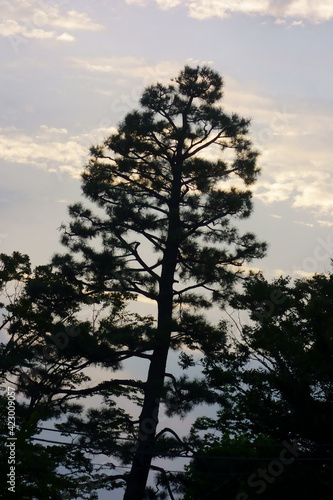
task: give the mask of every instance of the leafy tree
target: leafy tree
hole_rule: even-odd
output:
[[[322,498],[331,499],[333,484],[332,476],[333,442],[332,424],[333,410],[333,370],[332,366],[333,346],[333,273],[327,275],[316,275],[309,279],[297,280],[293,283],[290,278],[280,278],[269,284],[261,275],[253,276],[245,285],[245,293],[234,297],[234,307],[249,310],[252,323],[239,329],[239,337],[230,335],[225,348],[220,353],[220,359],[206,359],[206,373],[209,385],[220,393],[221,404],[217,420],[202,419],[196,423],[196,429],[217,429],[224,435],[232,434],[231,446],[238,446],[238,455],[246,457],[249,452],[257,456],[278,457],[285,443],[296,443],[298,450],[295,463],[285,468],[276,480],[271,474],[265,493],[248,480],[258,467],[247,463],[248,476],[242,476],[242,458],[236,468],[236,476],[232,479],[230,462],[215,461],[215,468],[227,474],[228,484],[219,487],[219,494],[231,499],[244,491],[243,498],[274,498],[291,497],[302,492],[306,496],[318,495]],[[218,482],[205,482],[202,460],[194,460],[188,474],[189,488],[185,496],[186,500],[197,498],[199,480],[203,481],[207,491],[212,491]],[[216,434],[207,433],[204,453],[210,457],[214,451],[225,457],[229,453],[228,444],[223,440],[216,443]],[[277,451],[268,453],[256,448],[257,439],[265,439],[274,445]],[[270,460],[263,460],[261,466],[267,467]],[[233,483],[244,481],[242,487]],[[244,446],[239,448],[239,438]],[[214,471],[211,459],[209,466]],[[206,498],[215,498],[213,494]]]
[[[219,106],[223,83],[219,74],[207,67],[195,68],[185,67],[169,86],[158,84],[146,89],[141,97],[141,109],[128,114],[118,128],[103,144],[91,148],[91,158],[82,176],[83,194],[98,207],[94,210],[79,203],[70,206],[71,221],[63,230],[62,241],[70,253],[55,256],[50,265],[38,268],[27,284],[13,314],[9,332],[15,337],[13,345],[23,349],[22,334],[32,348],[25,356],[25,376],[14,367],[11,374],[18,378],[18,386],[29,399],[36,390],[44,405],[58,417],[63,410],[67,415],[67,421],[56,426],[64,433],[87,431],[78,441],[89,453],[103,453],[117,457],[131,466],[130,473],[121,475],[126,484],[125,500],[143,499],[150,469],[157,469],[152,463],[154,457],[186,450],[186,445],[168,428],[157,431],[159,407],[163,400],[184,415],[196,403],[204,401],[210,392],[204,383],[166,373],[166,365],[170,349],[182,349],[180,363],[183,368],[193,365],[193,358],[183,350],[198,350],[212,355],[223,347],[225,340],[225,325],[212,326],[195,310],[225,303],[242,270],[244,263],[263,256],[266,246],[249,233],[241,235],[231,220],[248,218],[252,210],[250,185],[256,180],[259,170],[256,165],[258,153],[254,150],[248,137],[249,121],[235,114],[229,115]],[[87,386],[92,377],[84,371],[91,366],[108,368],[110,373],[120,369],[125,361],[143,359],[148,363],[147,381],[112,378],[94,386]],[[123,305],[134,295],[156,302],[156,321],[127,313]],[[70,401],[85,398],[99,394],[102,404],[100,409],[90,410],[82,417]],[[118,396],[128,397],[140,404],[141,412],[136,422],[114,402]],[[59,341],[56,359],[46,359],[40,339],[50,339],[50,334]],[[83,322],[80,310],[89,306],[101,308],[99,316]],[[79,328],[80,334],[61,342],[64,327]],[[136,435],[136,443],[118,443],[117,438]],[[111,476],[103,481],[118,485],[119,476]],[[245,190],[232,186],[235,181],[243,181]],[[18,308],[23,308],[22,320],[17,319]]]
[[[222,498],[229,500],[248,500],[253,499],[278,500],[282,498],[313,497],[317,494],[321,499],[329,500],[332,496],[332,469],[323,465],[311,451],[302,449],[290,442],[279,442],[266,436],[257,436],[251,440],[247,437],[238,436],[231,438],[225,436],[219,440],[215,437],[215,443],[210,439],[206,440],[209,444],[196,450],[195,456],[190,465],[186,467],[186,472],[173,478],[174,482],[173,488],[182,494],[182,500],[218,500]]]
[[[74,442],[76,436],[65,435],[74,439],[60,444],[49,436],[41,435],[44,423],[65,418],[73,418],[84,410],[78,399],[82,393],[75,395],[73,404],[72,389],[91,379],[83,370],[91,364],[86,361],[85,352],[103,352],[103,364],[115,368],[118,360],[111,356],[107,343],[103,342],[102,335],[94,339],[89,333],[92,325],[74,316],[88,300],[81,292],[81,285],[75,287],[60,273],[55,271],[51,266],[39,266],[32,272],[28,257],[15,252],[12,256],[0,254],[0,281],[3,299],[2,307],[0,377],[2,388],[5,392],[0,398],[1,420],[0,434],[1,446],[0,460],[2,484],[7,485],[9,467],[8,442],[9,432],[8,421],[8,388],[15,388],[15,426],[11,420],[11,431],[15,437],[15,458],[16,480],[15,493],[18,498],[49,500],[65,498],[97,499],[96,490],[101,485],[108,490],[114,487],[102,466],[96,471],[84,447]],[[119,319],[119,312],[122,306],[122,298],[118,294],[113,297],[103,298],[105,305],[112,303],[111,316],[115,322]],[[83,396],[100,392],[98,386],[89,388],[82,392]],[[12,498],[14,494],[5,488],[1,498]],[[115,418],[119,412],[110,408]]]

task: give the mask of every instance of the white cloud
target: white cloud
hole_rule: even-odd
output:
[[[61,2],[50,5],[48,2],[31,0],[15,0],[11,3],[0,0],[0,35],[4,37],[8,37],[13,40],[13,47],[18,49],[20,44],[15,38],[19,37],[26,41],[29,39],[51,39],[68,42],[76,40],[68,31],[87,31],[94,32],[104,30],[104,26],[91,20],[86,13],[73,10],[65,12],[61,5]]]
[[[281,181],[281,182],[270,180],[271,179],[266,180],[265,176],[257,182],[253,189],[256,197],[265,203],[271,203],[285,201],[289,199],[294,189],[294,182],[290,181]]]
[[[313,272],[306,271],[302,269],[294,269],[292,273],[290,274],[296,278],[306,278],[304,279],[312,278],[315,273]],[[285,274],[285,272],[282,273]]]
[[[293,21],[291,25],[292,26],[297,26],[304,27],[304,25],[303,21]]]
[[[127,4],[133,4],[141,6],[143,6],[147,5],[147,0],[125,0]]]
[[[224,109],[228,112],[235,112],[246,117],[253,117],[250,133],[261,153],[258,163],[263,172],[253,187],[254,196],[267,204],[287,202],[294,207],[314,211],[318,214],[319,220],[325,220],[333,211],[333,204],[330,187],[333,183],[333,174],[331,164],[331,137],[333,132],[332,111],[327,103],[313,102],[279,101],[264,92],[262,88],[250,83],[241,84],[227,75],[225,79]],[[106,120],[101,120],[98,127],[75,136],[64,129],[43,124],[34,136],[24,135],[15,129],[0,129],[0,157],[9,162],[30,163],[48,170],[54,169],[58,172],[65,172],[77,178],[85,163],[89,146],[106,138],[113,130],[109,115]],[[163,61],[156,65],[149,64],[144,58],[124,57],[91,59],[72,59],[73,64],[82,74],[93,75],[99,74],[98,86],[108,88],[117,98],[111,97],[112,105],[121,107],[121,117],[130,110],[136,107],[143,88],[148,84],[160,81],[169,83],[169,79],[178,73],[180,65],[174,61]],[[211,149],[212,160],[219,155],[219,151]],[[116,80],[118,87],[114,85],[110,87],[110,73],[113,84]],[[106,108],[110,96],[105,95]],[[103,91],[99,88],[95,88],[99,92]],[[270,209],[274,214],[274,207]]]
[[[144,58],[138,58],[130,56],[123,57],[98,58],[88,59],[77,58],[72,60],[75,65],[89,72],[98,73],[116,73],[119,77],[123,76],[142,79],[143,85],[147,85],[149,83],[159,81],[170,81],[170,77],[174,76],[179,70],[179,63],[172,61],[162,61],[155,65],[148,64]]]
[[[44,131],[53,134],[68,134],[68,133],[67,129],[63,128],[49,127],[48,125],[44,124],[39,127]]]
[[[52,26],[67,30],[76,30],[83,31],[81,30],[92,31],[98,31],[106,29],[103,25],[94,22],[84,13],[73,10],[69,10],[65,15],[61,15],[58,11],[55,15],[49,17],[48,23]]]
[[[47,31],[43,29],[34,27],[30,27],[26,26],[20,24],[14,20],[7,20],[0,24],[0,35],[7,37],[11,37],[20,36],[29,39],[45,39],[54,38],[56,33],[53,31]]]
[[[333,214],[333,203],[331,185],[332,187],[333,180],[331,175],[326,175],[326,182],[318,176],[319,180],[316,175],[314,175],[311,183],[302,186],[303,188],[300,194],[295,197],[293,205],[294,207],[309,208],[317,207],[321,213]]]
[[[328,215],[333,214],[333,203],[330,186],[333,184],[333,173],[329,172],[330,164],[328,163],[319,170],[314,171],[311,163],[305,160],[298,163],[293,161],[298,152],[302,156],[295,146],[289,145],[285,148],[283,156],[280,163],[276,157],[274,161],[266,161],[263,167],[263,174],[256,184],[253,188],[255,196],[265,203],[270,204],[289,200],[293,207],[298,208],[308,209],[322,215]],[[274,155],[273,150],[269,152]]]
[[[332,110],[328,102],[313,101],[278,101],[271,97],[266,95],[262,89],[250,84],[241,84],[232,78],[225,76],[225,85],[224,108],[229,112],[234,111],[245,117],[252,117],[250,133],[255,145],[261,152],[258,162],[262,170],[262,174],[253,187],[254,196],[266,204],[270,204],[278,202],[289,202],[293,207],[310,210],[317,214],[329,216],[333,213],[333,201],[331,191],[333,183],[331,136],[333,132]]]
[[[319,0],[316,2],[312,0],[291,0],[286,3],[286,16],[291,17],[300,17],[304,19],[308,19],[318,21],[323,21],[331,19],[333,16],[333,5],[331,0]]]
[[[182,4],[184,0],[155,0],[158,5],[164,10],[167,10],[171,8],[177,7],[177,6]],[[146,6],[149,2],[149,0],[125,0],[127,4],[134,5],[142,6]]]
[[[71,174],[75,177],[79,177],[79,174],[83,167],[87,154],[87,148],[70,138],[66,141],[59,141],[59,134],[67,135],[60,129],[53,129],[54,138],[50,140],[50,135],[52,135],[52,128],[47,128],[48,138],[42,135],[34,137],[29,136],[18,131],[4,133],[0,134],[0,158],[6,162],[24,164],[30,164],[51,171],[57,169],[61,170],[60,166],[66,163],[67,169],[71,168]],[[45,125],[42,129],[42,134],[45,130]]]
[[[182,0],[155,0],[162,9],[167,9],[175,7],[181,4],[182,2]]]
[[[57,40],[61,41],[70,42],[74,41],[76,39],[73,36],[67,33],[63,33],[57,37]]]
[[[274,269],[271,274],[272,274],[274,278],[278,278],[282,276],[285,276],[285,270],[278,268],[279,269]]]
[[[247,118],[252,117],[250,132],[255,145],[262,153],[259,159],[259,164],[262,169],[262,175],[253,187],[254,195],[266,204],[287,201],[295,207],[309,209],[324,214],[333,212],[333,206],[328,186],[333,184],[333,173],[331,173],[331,136],[333,132],[332,111],[327,104],[318,102],[278,101],[258,86],[250,83],[241,84],[226,74],[224,78],[225,83],[224,108],[227,112],[235,112]],[[144,58],[125,57],[100,59],[74,59],[73,63],[87,73],[99,73],[102,81],[108,78],[108,74],[116,74],[123,95],[118,104],[124,104],[122,114],[136,107],[143,88],[148,84],[160,81],[167,83],[179,70],[179,64],[173,61],[163,61],[156,65],[149,65]],[[220,155],[217,148],[210,148],[209,157],[212,161]],[[189,64],[203,64],[199,61],[187,60]],[[106,97],[114,88],[104,93]]]
[[[169,9],[181,5],[187,7],[190,16],[199,19],[203,19],[213,17],[227,17],[233,14],[242,13],[240,14],[273,16],[278,18],[277,24],[283,24],[283,18],[299,18],[313,22],[319,22],[326,21],[333,18],[333,3],[329,0],[319,0],[316,2],[313,0],[126,0],[126,3],[142,6],[155,2],[163,9]]]
[[[333,226],[333,222],[332,221],[318,220],[317,221],[317,222],[320,226],[329,227]]]
[[[297,224],[302,225],[308,227],[314,227],[314,224],[312,223],[307,223],[303,221],[293,221],[294,224]]]
[[[53,127],[44,124],[40,126],[38,132],[34,135],[30,136],[13,127],[0,128],[0,159],[8,163],[29,164],[55,174],[61,179],[65,172],[72,177],[79,179],[87,160],[89,148],[93,143],[99,143],[116,130],[114,127],[106,127],[102,126],[76,136],[70,135],[66,129]]]
[[[5,37],[11,36],[18,33],[22,29],[18,23],[16,21],[12,20],[8,20],[6,21],[1,23],[0,26],[0,35],[4,36]]]
[[[190,16],[199,19],[203,19],[211,17],[227,17],[233,13],[254,14],[260,14],[264,15],[267,11],[269,6],[268,0],[243,0],[245,1],[233,0],[222,1],[216,0],[191,0],[186,3],[189,9]]]
[[[253,188],[255,196],[265,203],[270,204],[276,202],[288,201],[296,208],[310,209],[318,214],[333,214],[333,202],[330,188],[333,184],[332,157],[331,137],[333,132],[332,110],[328,103],[306,101],[280,102],[264,94],[263,90],[247,84],[243,86],[226,76],[225,107],[227,111],[235,111],[242,116],[252,117],[251,134],[255,144],[261,152],[258,162],[262,169],[262,174]]]

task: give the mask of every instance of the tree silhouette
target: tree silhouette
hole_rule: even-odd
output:
[[[205,447],[202,447],[188,471],[186,500],[197,499],[205,490],[207,499],[220,498],[252,498],[275,499],[299,496],[319,496],[325,500],[331,498],[333,485],[332,474],[333,444],[332,420],[333,414],[333,371],[332,367],[333,345],[333,272],[326,275],[316,275],[311,278],[293,281],[288,277],[281,277],[269,284],[260,273],[245,282],[245,292],[234,296],[233,303],[236,310],[245,309],[249,311],[252,322],[240,328],[237,337],[230,331],[226,345],[215,358],[206,358],[206,375],[209,386],[220,394],[220,407],[217,420],[204,418],[197,421],[192,433],[197,434],[199,428],[206,433]],[[287,447],[289,465],[269,466],[274,460],[278,462],[282,449]],[[257,469],[269,471],[266,483]],[[218,477],[217,471],[224,475],[225,483]],[[211,481],[207,481],[207,467],[210,472]],[[233,454],[239,456],[237,462],[232,461]],[[217,439],[217,430],[221,432],[221,440]],[[292,448],[297,451],[292,461]]]
[[[76,203],[69,208],[71,221],[62,227],[62,241],[69,251],[63,255],[56,255],[49,266],[37,268],[28,283],[17,307],[26,307],[21,322],[13,321],[10,329],[16,340],[24,328],[34,350],[26,355],[30,360],[24,373],[13,372],[27,398],[42,387],[49,406],[67,408],[68,422],[56,425],[62,432],[88,431],[79,441],[87,451],[115,456],[131,466],[130,473],[121,475],[126,484],[125,500],[144,499],[149,470],[156,468],[152,463],[153,458],[185,445],[168,427],[157,432],[159,407],[167,397],[183,415],[196,403],[207,399],[210,390],[204,384],[165,372],[170,349],[181,350],[180,363],[184,369],[194,363],[185,349],[211,353],[220,351],[225,341],[225,325],[211,326],[199,312],[215,303],[223,307],[243,270],[243,264],[264,255],[267,245],[258,242],[252,233],[240,234],[232,220],[249,218],[252,210],[250,186],[260,173],[256,163],[258,154],[248,137],[250,121],[235,114],[229,115],[220,106],[223,82],[219,74],[208,67],[191,68],[186,66],[168,87],[157,83],[143,91],[139,109],[128,114],[118,128],[103,144],[90,148],[91,158],[82,175],[82,191],[91,204]],[[82,387],[90,379],[84,370],[91,365],[108,368],[111,376],[125,361],[143,359],[148,363],[146,380],[112,378],[98,384]],[[156,303],[156,320],[127,314],[123,304],[134,295]],[[103,408],[89,411],[83,419],[78,410],[70,406],[71,401],[99,394],[103,400]],[[115,405],[115,398],[123,395],[139,403],[141,411],[137,422]],[[45,334],[50,331],[58,354],[46,360],[40,340]],[[98,304],[103,313],[89,322],[80,318],[80,308]],[[115,438],[125,435],[136,436],[136,443],[119,445]],[[80,329],[80,335],[63,334],[64,327]],[[118,485],[119,475],[103,480]],[[30,324],[34,321],[36,335],[32,341]],[[233,185],[236,181],[245,185],[243,190]],[[31,373],[33,363],[40,367]]]
[[[186,67],[168,87],[158,84],[145,90],[140,102],[142,108],[127,115],[115,134],[111,135],[103,145],[91,148],[91,159],[83,175],[83,193],[103,211],[105,215],[94,215],[90,209],[78,204],[71,206],[70,211],[73,220],[65,231],[62,241],[73,251],[82,253],[84,259],[94,263],[96,270],[90,287],[101,286],[104,291],[132,292],[157,302],[157,325],[150,357],[147,380],[144,385],[144,399],[139,420],[138,441],[124,499],[131,500],[143,498],[153,452],[159,402],[162,396],[168,354],[174,329],[173,307],[181,303],[190,306],[207,306],[213,301],[223,301],[235,281],[243,263],[262,256],[266,245],[257,242],[253,234],[239,235],[237,229],[230,224],[230,217],[247,218],[251,212],[251,193],[227,186],[229,179],[240,178],[247,186],[254,182],[259,171],[256,165],[257,154],[247,136],[250,122],[234,114],[229,116],[217,104],[222,96],[222,80],[219,74],[207,67],[195,68]],[[95,251],[89,243],[92,238],[101,240],[102,252]]]

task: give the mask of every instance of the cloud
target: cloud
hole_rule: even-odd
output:
[[[48,125],[44,124],[39,127],[46,133],[53,134],[68,134],[68,133],[67,129],[63,128],[49,127]]]
[[[292,206],[296,208],[309,209],[319,215],[333,215],[333,203],[330,186],[332,186],[333,180],[333,174],[328,170],[330,166],[328,162],[321,170],[313,171],[312,165],[308,162],[293,163],[292,159],[296,156],[298,150],[292,148],[290,144],[285,150],[284,160],[281,161],[280,168],[277,168],[278,159],[273,162],[267,161],[263,168],[263,174],[253,189],[255,197],[267,204],[271,204],[277,202],[289,201]]]
[[[255,185],[253,189],[256,197],[265,203],[269,204],[271,203],[285,201],[289,199],[291,195],[294,190],[294,184],[293,179],[288,181],[284,179],[280,181],[277,179],[268,178],[268,180],[265,179],[266,175]]]
[[[223,106],[228,113],[235,112],[247,118],[252,117],[250,133],[255,145],[261,152],[258,162],[262,170],[262,174],[253,188],[254,196],[266,204],[287,202],[294,207],[312,210],[319,214],[333,213],[333,207],[328,186],[333,185],[333,173],[331,173],[331,137],[333,129],[330,106],[319,101],[278,100],[267,93],[260,86],[247,82],[242,84],[227,74],[224,78],[225,84],[225,92]],[[107,99],[112,94],[112,102],[116,109],[121,108],[122,117],[127,112],[136,107],[143,88],[147,85],[159,81],[169,83],[169,79],[179,72],[179,65],[174,61],[162,61],[156,65],[148,64],[144,58],[124,57],[90,59],[86,58],[72,59],[72,64],[87,74],[99,75],[99,82],[107,82],[106,91],[100,88],[95,90]],[[221,154],[217,147],[209,150],[209,159],[214,160]],[[109,74],[115,75],[113,85],[117,81],[121,90],[109,86]],[[189,64],[202,64],[202,61],[187,60]]]
[[[116,129],[115,128],[102,126],[83,133],[80,135],[70,135],[66,129],[49,126],[44,124],[40,126],[36,134],[29,135],[14,127],[4,127],[0,129],[0,157],[3,162],[33,165],[49,172],[55,173],[60,179],[65,172],[74,178],[79,179],[87,160],[89,147],[92,144],[101,142]]]
[[[308,227],[314,227],[314,224],[312,223],[307,223],[303,221],[293,221],[294,224],[297,224],[302,225]]]
[[[333,222],[332,221],[318,220],[317,221],[317,222],[320,226],[329,227],[333,226]]]
[[[286,202],[295,208],[309,210],[316,213],[320,221],[333,214],[333,204],[330,187],[333,183],[333,175],[331,164],[332,110],[329,103],[317,101],[278,100],[266,92],[259,86],[248,82],[240,83],[226,74],[225,83],[224,109],[228,112],[235,112],[244,117],[252,117],[250,133],[255,145],[261,152],[258,163],[263,172],[253,187],[254,197],[271,206],[270,212],[275,213],[274,203]],[[158,64],[150,64],[145,58],[125,57],[113,57],[109,58],[83,58],[69,59],[80,78],[93,76],[94,90],[101,100],[105,99],[105,109],[111,109],[93,130],[86,130],[77,136],[63,128],[56,128],[49,124],[44,124],[32,135],[24,134],[15,128],[0,129],[0,158],[8,162],[29,163],[49,171],[67,173],[74,177],[78,177],[86,161],[88,149],[91,144],[98,143],[114,130],[110,127],[116,123],[114,116],[121,118],[129,111],[137,107],[143,88],[149,84],[158,81],[169,83],[171,77],[178,73],[180,65],[177,61],[162,61]],[[216,147],[209,152],[213,161],[221,154]]]
[[[84,13],[72,10],[63,15],[58,12],[54,15],[50,15],[48,23],[52,26],[67,30],[74,30],[83,31],[81,30],[90,31],[100,31],[106,29],[103,25],[94,22]]]
[[[253,188],[254,196],[266,204],[270,204],[278,202],[289,202],[293,207],[310,210],[319,215],[328,215],[333,214],[333,201],[330,188],[333,184],[332,157],[331,137],[333,132],[332,113],[332,105],[328,102],[322,102],[318,99],[305,101],[295,99],[282,101],[265,94],[264,90],[252,84],[241,84],[231,77],[225,76],[225,85],[224,108],[229,112],[233,111],[243,116],[252,118],[250,133],[255,146],[262,152],[258,162],[262,170],[262,174]]]
[[[158,5],[158,6],[164,10],[168,10],[168,9],[176,7],[185,2],[182,0],[155,0],[155,1]],[[126,0],[126,3],[131,5],[134,4],[140,6],[146,6],[149,2],[146,0]]]
[[[227,17],[234,13],[253,14],[259,14],[263,15],[267,12],[269,5],[268,0],[246,0],[242,1],[234,0],[221,1],[217,0],[193,0],[186,3],[189,9],[189,15],[197,19],[203,19],[211,17]]]
[[[291,25],[292,26],[297,26],[304,27],[304,25],[303,21],[293,21]]]
[[[57,37],[57,40],[67,42],[71,42],[75,40],[75,38],[71,35],[67,33],[63,33]]]
[[[333,18],[333,3],[329,0],[319,0],[316,2],[312,0],[125,0],[129,4],[135,4],[139,6],[144,6],[153,3],[155,3],[164,9],[169,9],[181,5],[187,7],[190,16],[197,19],[204,19],[214,17],[219,17],[224,18],[234,14],[261,15],[277,17],[281,25],[283,22],[283,18],[299,18],[313,22],[318,22],[327,21]]]
[[[78,178],[87,156],[87,148],[71,138],[63,141],[59,141],[59,136],[67,136],[65,129],[57,129],[43,125],[41,128],[41,134],[34,137],[29,136],[18,130],[13,131],[10,127],[8,131],[2,130],[0,136],[0,158],[4,161],[11,163],[27,164],[34,165],[49,171],[61,170],[60,166],[67,165],[66,169],[70,171],[72,176]]]
[[[0,35],[12,39],[12,43],[14,50],[19,48],[18,36],[21,38],[21,43],[30,39],[38,39],[36,40],[48,39],[69,42],[75,39],[68,31],[87,31],[94,32],[104,30],[104,26],[91,20],[86,13],[74,10],[70,10],[65,13],[61,7],[61,2],[51,5],[45,1],[24,0],[22,1],[14,0],[10,3],[4,0],[0,0]]]
[[[166,0],[168,1],[162,0],[155,0],[162,9],[167,9],[175,7],[181,4],[182,2],[182,0]]]
[[[229,112],[233,111],[243,116],[252,118],[250,133],[255,146],[261,153],[258,163],[262,170],[262,174],[253,187],[254,197],[269,205],[281,202],[288,202],[293,208],[310,210],[322,221],[324,215],[330,217],[333,213],[333,201],[331,190],[333,182],[331,137],[333,132],[332,113],[332,105],[328,102],[322,102],[318,99],[313,101],[309,100],[305,101],[295,99],[282,101],[265,94],[264,89],[249,83],[241,84],[226,74],[225,84],[224,108]],[[216,151],[215,158],[220,154]]]
[[[174,61],[161,61],[156,65],[147,64],[147,61],[143,58],[138,58],[130,56],[125,56],[123,57],[97,58],[95,57],[90,59],[86,58],[80,58],[72,59],[72,63],[76,66],[88,72],[99,73],[116,73],[119,77],[123,76],[142,79],[144,85],[152,82],[161,81],[170,81],[170,77],[179,72],[179,64]]]
[[[93,77],[95,84],[95,92],[105,97],[109,102],[112,95],[111,106],[112,112],[115,117],[119,112],[119,118],[122,118],[124,114],[137,107],[142,93],[143,89],[149,85],[159,82],[163,84],[169,84],[171,78],[178,74],[179,70],[183,63],[170,60],[161,61],[156,64],[149,64],[146,59],[139,57],[123,56],[125,57],[83,58],[72,58],[70,61],[76,72],[80,71],[80,77],[90,79]],[[193,64],[193,59],[188,59],[187,62]],[[199,62],[195,60],[195,65]]]
[[[304,271],[306,270],[300,269],[294,269],[292,273],[290,274],[296,278],[306,278],[304,279],[312,278],[314,274],[314,272]],[[285,272],[282,273],[285,274]]]
[[[320,211],[320,213],[327,214],[333,214],[333,203],[331,186],[333,181],[333,175],[328,174],[322,179],[321,176],[313,175],[310,183],[302,186],[301,193],[295,196],[293,206],[303,208],[312,208],[317,207]]]
[[[4,37],[13,37],[20,36],[29,39],[47,39],[54,38],[56,34],[54,31],[47,31],[43,29],[34,27],[30,27],[19,24],[16,20],[7,20],[0,24],[0,34]]]

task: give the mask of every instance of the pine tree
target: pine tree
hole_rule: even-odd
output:
[[[125,500],[143,500],[154,451],[159,405],[164,392],[168,354],[171,347],[197,341],[204,345],[204,326],[201,332],[192,327],[201,323],[190,312],[192,308],[207,308],[214,303],[223,304],[240,274],[244,263],[263,256],[266,244],[259,243],[251,232],[241,235],[231,222],[232,218],[244,219],[250,216],[252,210],[250,185],[255,181],[259,173],[257,162],[258,153],[253,147],[248,137],[250,121],[235,114],[229,115],[219,105],[222,95],[223,81],[219,74],[208,67],[191,68],[186,66],[170,85],[155,84],[145,90],[140,101],[141,108],[128,114],[115,132],[101,145],[92,147],[90,160],[82,176],[83,194],[98,207],[97,212],[78,203],[70,207],[71,222],[64,228],[62,241],[71,251],[81,256],[81,265],[86,273],[84,284],[86,293],[133,293],[155,302],[157,306],[157,325],[150,337],[150,352],[141,355],[149,361],[149,367],[146,382],[142,382],[143,400],[137,433],[137,444],[133,453],[131,470],[126,479]],[[57,256],[54,260],[67,274],[71,274],[72,258]],[[174,313],[176,306],[182,306],[183,314],[182,328],[177,322]],[[231,184],[237,180],[243,181],[245,188],[240,190]],[[132,356],[140,356],[140,348],[136,350]]]
[[[51,500],[66,498],[76,498],[94,500],[98,498],[96,491],[100,488],[113,489],[118,480],[114,475],[111,483],[103,468],[96,469],[84,445],[74,442],[78,437],[77,431],[82,430],[83,396],[97,395],[106,390],[107,383],[83,389],[81,385],[91,380],[84,370],[97,363],[112,370],[116,370],[122,355],[119,347],[117,354],[105,339],[102,331],[95,335],[93,329],[94,322],[84,321],[75,316],[83,308],[90,304],[110,310],[105,319],[110,327],[118,328],[124,300],[119,293],[110,297],[84,294],[79,266],[72,267],[69,277],[50,264],[32,269],[28,256],[15,252],[11,255],[0,254],[1,333],[0,352],[0,382],[1,386],[0,407],[1,416],[0,435],[0,475],[3,486],[1,498],[13,498]],[[95,433],[90,432],[89,438],[96,441],[90,448],[91,452],[102,453],[100,442],[105,439],[94,422]],[[115,422],[124,414],[111,404],[103,420]],[[113,435],[109,438],[108,449],[117,447],[116,437],[123,429],[114,425]],[[15,468],[15,490],[8,490],[8,475],[10,466]],[[139,338],[140,321],[137,317],[133,334]],[[41,434],[44,428],[52,428],[55,424],[53,436]],[[14,446],[15,452],[10,462],[8,444]],[[62,429],[60,421],[66,421],[67,429]],[[78,420],[79,429],[70,424]],[[144,325],[145,330],[149,330],[149,324]]]

